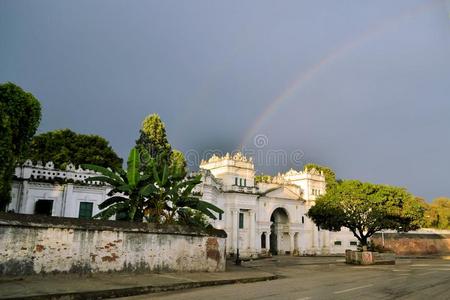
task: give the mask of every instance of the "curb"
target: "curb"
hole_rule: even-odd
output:
[[[208,281],[190,282],[153,286],[153,285],[124,288],[94,291],[74,292],[49,294],[25,296],[8,298],[0,298],[2,299],[46,300],[50,299],[53,300],[89,300],[111,298],[125,297],[146,294],[187,289],[197,288],[201,287],[223,285],[241,283],[249,283],[262,281],[275,280],[281,277],[277,275],[270,275],[270,276],[235,279],[229,279]]]

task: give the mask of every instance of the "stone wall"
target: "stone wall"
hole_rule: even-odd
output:
[[[394,252],[398,255],[450,255],[450,232],[441,232],[437,231],[431,232],[419,232],[397,233],[384,233],[384,248]],[[373,243],[381,247],[383,246],[382,233],[377,233],[370,239]]]
[[[158,226],[154,224],[95,220],[84,220],[72,218],[50,217],[31,215],[0,213],[0,275],[26,275],[52,273],[84,273],[122,271],[144,272],[161,271],[205,271],[212,272],[225,270],[225,249],[226,233],[221,230],[211,230],[205,231],[193,228],[181,226]]]

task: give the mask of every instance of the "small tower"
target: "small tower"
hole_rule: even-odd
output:
[[[218,156],[214,155],[207,161],[203,160],[200,165],[201,169],[209,170],[215,177],[221,179],[225,186],[232,186],[234,185],[239,186],[254,187],[254,178],[255,174],[254,165],[252,159],[245,157],[242,153],[238,152],[232,156],[228,153],[224,156]]]
[[[306,200],[315,200],[317,196],[319,196],[325,193],[326,183],[324,174],[315,169],[306,169],[303,171],[296,171],[292,169],[286,173],[282,175],[285,180],[290,183],[299,186],[304,192],[302,197]]]

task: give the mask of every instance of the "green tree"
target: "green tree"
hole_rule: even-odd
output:
[[[174,149],[171,154],[170,161],[170,165],[174,168],[176,168],[180,170],[181,173],[183,170],[185,175],[187,168],[187,164],[184,156],[182,152],[178,150]]]
[[[28,150],[28,146],[32,137],[36,131],[39,125],[41,116],[41,107],[39,101],[30,93],[25,91],[15,84],[9,82],[0,85],[0,211],[4,211],[9,203],[11,199],[10,195],[12,178],[16,164],[22,155]]]
[[[335,172],[330,168],[325,166],[321,166],[313,163],[309,163],[304,166],[304,170],[309,169],[307,170],[315,169],[319,171],[324,173],[326,184],[326,189],[327,191],[331,189],[336,187],[337,182]]]
[[[400,231],[407,231],[419,228],[423,217],[423,207],[417,199],[403,188],[365,183],[355,180],[346,180],[337,184],[335,188],[329,191],[317,199],[314,206],[310,208],[307,214],[320,228],[333,231],[338,231],[343,227],[348,228],[359,241],[362,246],[367,246],[368,240],[374,233],[383,229],[392,229]]]
[[[255,184],[260,183],[270,183],[271,179],[272,181],[272,176],[265,174],[258,174],[260,175],[255,175],[254,180],[255,180]]]
[[[441,197],[434,199],[432,203],[426,206],[424,226],[429,228],[446,229],[450,229],[450,199],[445,197]]]
[[[81,164],[93,164],[105,167],[112,166],[110,167],[119,168],[122,166],[122,160],[114,151],[107,140],[97,135],[78,134],[68,129],[50,131],[37,135],[32,139],[29,153],[22,159],[30,159],[35,162],[40,161],[44,163],[51,161],[54,163],[56,168],[64,169],[67,164],[72,163],[77,166]]]
[[[153,114],[146,117],[142,123],[140,131],[140,138],[136,141],[136,145],[139,150],[144,149],[154,158],[163,153],[167,153],[167,158],[170,158],[172,150],[170,143],[168,141],[166,133],[165,126],[158,114]]]

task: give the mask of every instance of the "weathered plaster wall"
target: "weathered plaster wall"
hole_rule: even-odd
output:
[[[411,233],[384,233],[384,248],[392,251],[399,255],[450,255],[450,234],[448,233],[431,232],[423,233]],[[372,242],[380,246],[383,244],[381,233],[377,233],[371,238]]]
[[[225,245],[226,235],[224,231],[214,230],[206,232],[183,226],[158,227],[153,224],[121,222],[115,221],[85,220],[71,218],[45,217],[32,215],[10,214],[0,213],[0,275],[24,275],[62,272],[67,273],[81,273],[123,271],[207,271],[212,272],[225,270]]]

